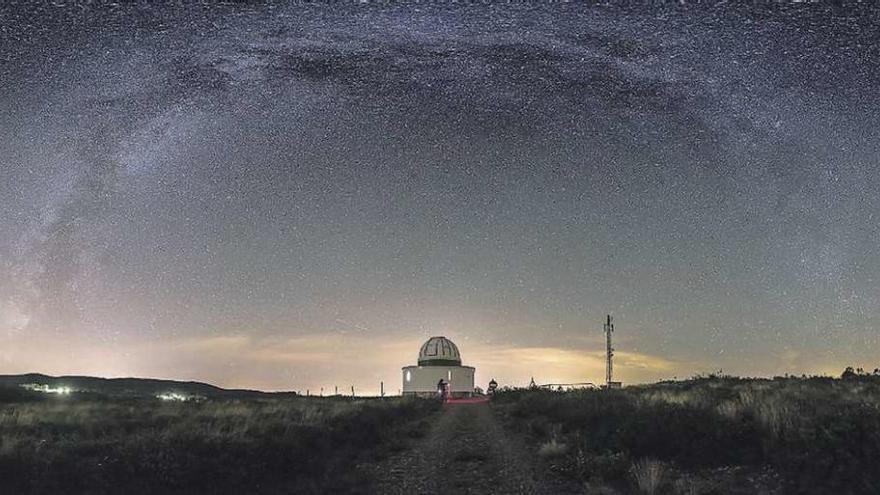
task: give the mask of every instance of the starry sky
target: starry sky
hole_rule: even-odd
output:
[[[715,371],[751,376],[839,372],[846,366],[880,367],[880,11],[868,5],[678,5],[508,4],[300,5],[279,3],[133,4],[5,1],[0,11],[0,373],[34,372],[195,379],[226,386],[314,392],[353,385],[363,394],[400,388],[400,367],[414,363],[421,342],[435,334],[454,339],[482,387],[492,377],[505,384],[599,381],[604,377],[602,322],[607,312],[615,316],[618,378],[629,384]]]

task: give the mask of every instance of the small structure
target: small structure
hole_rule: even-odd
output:
[[[461,356],[458,347],[450,340],[442,336],[435,336],[427,340],[422,346],[419,353],[417,366],[406,366],[402,368],[402,396],[438,397],[441,388],[438,384],[442,382],[445,386],[446,395],[451,398],[472,397],[474,392],[474,378],[475,368],[468,366],[462,366]]]

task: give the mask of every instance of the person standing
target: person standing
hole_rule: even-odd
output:
[[[448,384],[441,378],[438,383],[437,388],[439,398],[444,401],[448,398]]]
[[[492,378],[488,385],[487,391],[489,395],[494,395],[495,392],[498,386],[497,382]]]

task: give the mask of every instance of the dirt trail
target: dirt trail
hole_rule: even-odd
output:
[[[376,468],[376,493],[392,495],[403,494],[536,494],[567,493],[558,486],[550,487],[536,479],[531,455],[518,440],[507,435],[497,423],[487,403],[477,404],[447,404],[425,439],[414,448],[393,457]]]

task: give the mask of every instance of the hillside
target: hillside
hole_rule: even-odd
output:
[[[377,399],[302,397],[236,400],[166,401],[81,394],[69,397],[50,396],[43,400],[16,401],[0,398],[0,493],[27,495],[105,495],[271,494],[368,493],[370,480],[355,468],[360,464],[380,458],[402,448],[424,428],[423,423],[440,407],[438,402],[395,398]],[[134,380],[136,388],[178,382]],[[24,390],[16,387],[1,390]]]
[[[617,493],[695,494],[873,494],[880,493],[880,474],[875,467],[880,451],[880,377],[851,373],[841,380],[827,377],[758,379],[712,377],[628,387],[618,390],[587,390],[567,392],[540,390],[504,390],[493,399],[493,409],[511,431],[526,432],[545,472],[583,485],[613,487]]]
[[[200,382],[139,378],[105,378],[85,376],[52,376],[34,373],[15,375],[0,375],[0,387],[11,388],[19,388],[23,385],[30,384],[46,385],[53,388],[67,387],[74,393],[88,393],[116,397],[154,397],[161,394],[175,393],[186,396],[195,396],[207,398],[269,398],[295,396],[296,392],[265,392],[252,390],[226,389]]]

